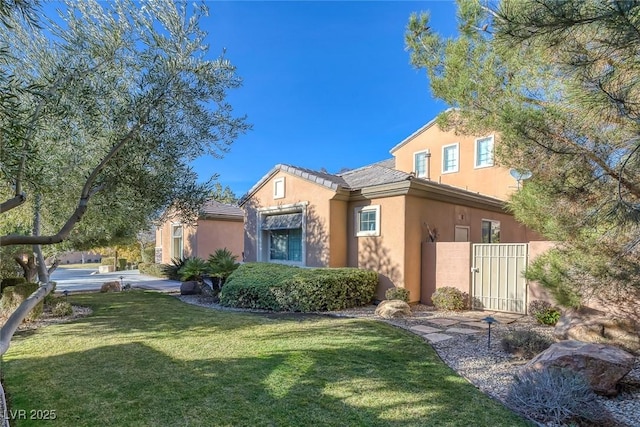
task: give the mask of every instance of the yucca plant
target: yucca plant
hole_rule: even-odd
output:
[[[180,273],[179,274],[180,269],[184,267],[187,261],[192,258],[189,257],[185,258],[171,258],[171,264],[165,264],[162,268],[162,272],[168,279],[173,280],[181,280]]]
[[[186,281],[195,280],[201,283],[203,276],[209,273],[209,267],[208,263],[201,259],[196,257],[194,257],[186,260],[186,261],[183,267],[179,269],[178,273],[182,281]]]

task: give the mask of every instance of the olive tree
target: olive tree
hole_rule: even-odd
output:
[[[206,7],[167,0],[141,1],[119,0],[111,2],[81,0],[65,2],[58,19],[49,19],[35,12],[35,23],[16,8],[6,7],[0,38],[2,63],[0,105],[0,194],[7,197],[0,204],[0,215],[5,216],[24,209],[31,215],[30,232],[14,232],[0,236],[0,246],[30,245],[39,258],[39,278],[44,285],[16,310],[1,330],[0,355],[7,350],[11,337],[25,314],[51,290],[40,246],[60,243],[74,238],[97,239],[105,235],[139,231],[149,218],[172,203],[182,212],[195,212],[211,191],[209,183],[198,183],[189,162],[202,154],[221,158],[236,137],[249,128],[245,118],[235,116],[226,98],[228,91],[242,85],[234,66],[221,54],[212,58],[199,22],[207,12]]]

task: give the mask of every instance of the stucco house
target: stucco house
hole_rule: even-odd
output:
[[[391,149],[393,158],[342,173],[330,174],[289,165],[278,164],[250,189],[239,205],[246,211],[244,248],[246,261],[275,262],[314,267],[358,267],[372,269],[380,274],[378,297],[382,298],[386,289],[393,286],[409,289],[413,301],[426,300],[420,293],[424,287],[425,244],[429,242],[462,242],[491,243],[527,242],[539,239],[536,234],[519,223],[506,211],[504,202],[517,185],[507,169],[495,164],[493,157],[495,135],[466,137],[442,131],[433,120]]]
[[[241,260],[243,252],[244,211],[239,207],[210,200],[205,203],[201,210],[196,223],[184,224],[177,216],[171,216],[164,222],[157,226],[156,233],[155,262],[169,264],[173,258],[196,257],[206,259],[218,249],[227,248]]]

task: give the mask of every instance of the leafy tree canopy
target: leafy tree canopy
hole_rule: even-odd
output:
[[[1,30],[2,62],[0,108],[0,194],[5,196],[1,211],[3,216],[12,214],[14,228],[0,238],[0,245],[29,244],[50,244],[73,240],[76,247],[97,246],[117,238],[135,238],[135,233],[146,226],[150,217],[173,203],[183,212],[194,214],[210,192],[211,183],[198,183],[189,162],[202,154],[221,158],[236,137],[249,128],[244,118],[235,117],[226,99],[227,91],[242,85],[235,68],[223,55],[210,60],[205,34],[199,27],[199,19],[207,13],[205,7],[167,0],[137,2],[122,0],[107,2],[84,1],[66,1],[59,20],[48,19],[37,12],[36,27],[20,8],[8,7]],[[40,230],[34,234],[30,222],[36,210],[42,219]]]
[[[640,5],[637,1],[557,0],[525,0],[491,3],[474,0],[458,0],[459,37],[445,39],[429,27],[429,14],[411,15],[405,35],[413,66],[426,69],[432,94],[456,108],[441,115],[438,122],[444,129],[453,128],[462,133],[479,134],[495,131],[501,136],[496,155],[501,165],[533,171],[533,177],[511,200],[510,205],[518,219],[550,238],[564,243],[550,255],[542,258],[536,266],[537,278],[548,284],[559,301],[567,305],[577,305],[585,296],[637,292],[640,288],[640,76]]]

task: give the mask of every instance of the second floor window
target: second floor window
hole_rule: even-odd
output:
[[[459,153],[459,146],[456,142],[456,144],[448,145],[443,147],[442,156],[443,160],[442,165],[442,172],[445,173],[458,172]]]
[[[414,170],[416,177],[420,178],[424,178],[429,179],[429,157],[430,155],[428,151],[421,151],[423,152],[418,152],[414,154]]]
[[[488,137],[480,138],[476,140],[475,161],[475,168],[493,166],[493,145],[494,139],[492,135]]]

